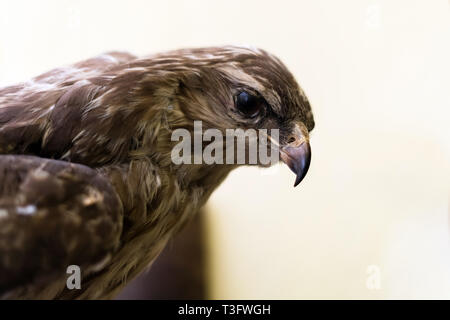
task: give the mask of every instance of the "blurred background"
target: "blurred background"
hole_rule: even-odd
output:
[[[449,178],[450,140],[450,69],[449,59],[450,13],[448,0],[402,0],[236,1],[133,1],[1,0],[0,5],[0,86],[22,81],[47,70],[111,50],[124,50],[141,55],[177,48],[229,44],[248,44],[266,49],[280,57],[294,74],[311,101],[316,122],[311,141],[313,156],[310,172],[300,186],[293,189],[294,176],[286,166],[277,166],[270,169],[242,168],[235,171],[213,195],[200,218],[171,244],[155,267],[132,284],[119,298],[156,298],[203,297],[217,299],[307,299],[450,298]]]

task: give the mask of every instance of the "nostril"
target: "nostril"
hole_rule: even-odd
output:
[[[288,141],[289,144],[295,142],[296,141],[295,137],[290,137]]]

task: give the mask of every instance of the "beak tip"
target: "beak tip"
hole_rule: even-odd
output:
[[[297,187],[306,175],[307,174],[303,174],[301,175],[297,175],[294,185],[294,187]]]
[[[298,147],[294,148],[290,147],[285,149],[285,151],[288,155],[288,157],[285,161],[289,167],[296,175],[296,179],[294,185],[295,188],[303,180],[306,175],[308,171],[311,159],[311,151],[309,143],[306,142]]]

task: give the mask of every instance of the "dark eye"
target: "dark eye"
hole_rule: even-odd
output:
[[[258,115],[265,105],[265,102],[263,98],[243,91],[236,96],[235,100],[236,108],[246,116],[249,117],[254,117]]]

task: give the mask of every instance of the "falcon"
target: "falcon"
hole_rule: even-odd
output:
[[[236,164],[176,164],[170,159],[175,142],[170,138],[173,131],[181,128],[193,133],[193,123],[200,120],[204,129],[214,128],[222,132],[230,128],[279,130],[278,142],[268,137],[268,145],[277,144],[280,159],[296,174],[295,186],[304,178],[309,167],[311,156],[309,133],[314,127],[313,115],[307,98],[293,76],[279,59],[264,50],[248,47],[227,46],[178,50],[142,57],[120,52],[109,53],[44,73],[24,83],[0,88],[0,297],[6,299],[112,299],[125,284],[151,265],[166,244],[199,210]],[[77,266],[81,272],[80,286],[76,289],[67,285],[68,266]]]

